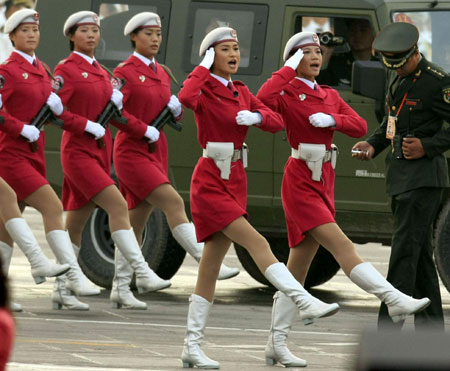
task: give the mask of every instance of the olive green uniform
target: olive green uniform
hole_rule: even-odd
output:
[[[386,139],[387,115],[380,126],[367,141],[375,148],[375,156],[389,146],[386,162],[386,176],[387,192],[392,198],[392,210],[394,218],[392,247],[387,280],[403,293],[418,298],[427,297],[431,299],[431,305],[415,315],[415,327],[423,325],[444,328],[442,306],[438,278],[433,259],[432,235],[433,225],[441,203],[445,188],[449,187],[448,171],[446,159],[443,153],[450,148],[450,129],[444,127],[444,121],[450,122],[450,75],[440,68],[422,57],[415,72],[403,78],[393,72],[388,85],[387,104],[391,111],[391,115],[398,115],[395,132],[402,137],[408,134],[421,139],[426,155],[420,159],[410,160],[396,157],[393,153],[393,147],[390,139]],[[385,304],[382,303],[379,315],[379,325],[391,321]],[[400,111],[402,99],[404,103]]]

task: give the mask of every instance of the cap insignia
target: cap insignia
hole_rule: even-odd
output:
[[[448,104],[450,104],[450,87],[446,88],[442,90],[443,96],[444,101]]]

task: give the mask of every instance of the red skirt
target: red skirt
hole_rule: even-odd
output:
[[[247,197],[247,181],[246,174],[241,161],[236,161],[231,164],[231,172],[229,180],[225,180],[220,177],[220,171],[217,167],[212,159],[202,157],[199,160],[194,171],[191,183],[190,197],[192,218],[196,228],[197,240],[204,243],[213,234],[222,230],[233,221],[242,216],[247,217],[246,207]]]
[[[335,175],[330,162],[324,163],[322,167],[322,178],[320,182],[313,181],[311,178],[311,171],[303,160],[295,159],[290,157],[285,167],[282,185],[282,202],[285,214],[288,234],[289,246],[294,247],[298,245],[305,237],[306,232],[314,228],[327,223],[335,222],[334,189],[334,185]]]

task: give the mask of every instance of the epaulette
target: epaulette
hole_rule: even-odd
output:
[[[9,61],[8,59],[4,61],[0,64],[2,65],[6,65],[10,62]]]
[[[236,80],[234,82],[233,80],[233,85],[236,85],[234,86],[238,85],[242,86],[246,86],[242,81]]]
[[[122,67],[126,65],[126,62],[122,62],[116,67]]]
[[[60,61],[59,60],[58,65],[60,64],[64,64],[66,61],[66,59],[64,59]]]
[[[433,76],[439,79],[440,80],[448,76],[448,73],[444,70],[438,66],[433,64],[429,64],[424,70]]]

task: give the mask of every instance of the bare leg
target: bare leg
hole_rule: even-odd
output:
[[[48,184],[39,188],[25,199],[25,203],[39,211],[42,215],[45,232],[47,233],[54,230],[64,230],[63,219],[63,207],[61,202],[52,188]]]
[[[142,239],[145,226],[150,215],[153,209],[153,206],[149,204],[145,199],[140,204],[133,209],[129,209],[129,214],[130,222],[135,234],[139,244],[142,245]]]
[[[336,223],[328,223],[312,229],[309,233],[315,240],[332,254],[348,277],[353,268],[357,265],[364,262],[357,253],[355,247],[351,241],[342,231]]]
[[[298,281],[299,281],[303,286],[312,261],[318,249],[319,245],[316,240],[307,234],[304,240],[298,245],[290,249],[287,265],[288,268],[296,279]]]
[[[199,267],[197,282],[194,292],[194,294],[201,296],[210,302],[212,302],[214,298],[215,287],[221,264],[230,246],[231,241],[221,232],[216,232],[205,244]]]
[[[131,226],[129,218],[127,205],[126,201],[118,189],[115,185],[112,185],[107,187],[100,192],[92,198],[92,201],[106,211],[109,217],[109,224],[111,233],[118,230],[129,230]]]
[[[273,254],[267,241],[263,236],[256,231],[244,217],[239,217],[223,229],[223,234],[229,238],[229,240],[233,241],[244,247],[249,253],[257,265],[260,271],[264,273],[269,266],[279,261],[276,258]]]
[[[68,230],[72,243],[76,245],[77,247],[81,247],[82,235],[83,230],[88,220],[95,208],[95,204],[93,202],[89,202],[89,203],[79,209],[75,210],[68,211],[66,214],[66,229]]]
[[[13,189],[0,177],[0,218],[3,223],[13,218],[21,217],[21,212],[18,206],[17,197]]]

